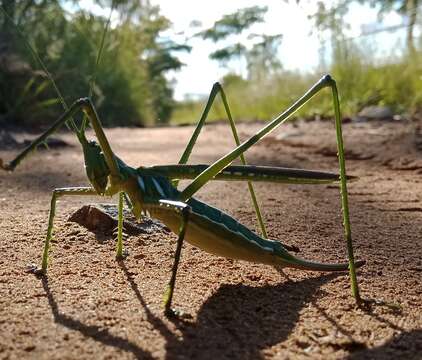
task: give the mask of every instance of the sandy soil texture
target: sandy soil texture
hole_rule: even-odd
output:
[[[25,271],[28,263],[39,263],[47,224],[51,192],[56,187],[86,185],[81,151],[71,134],[59,136],[75,147],[36,152],[13,173],[0,173],[0,359],[372,359],[422,359],[422,353],[422,177],[422,158],[415,145],[415,135],[412,123],[372,123],[344,125],[348,173],[361,178],[349,185],[352,228],[356,257],[368,262],[358,273],[362,296],[400,304],[401,310],[379,305],[367,310],[357,309],[351,296],[348,275],[286,270],[284,276],[269,266],[239,262],[213,256],[186,244],[183,249],[173,305],[192,316],[179,321],[166,319],[162,312],[162,296],[172,265],[176,236],[161,229],[125,239],[129,256],[122,263],[114,259],[114,241],[111,235],[91,232],[67,219],[83,204],[97,202],[116,202],[116,199],[87,198],[64,198],[59,201],[48,277],[41,279]],[[346,249],[343,237],[338,186],[284,185],[259,183],[255,187],[262,203],[270,237],[300,247],[302,257],[322,261],[346,260]],[[247,153],[249,163],[337,171],[334,129],[332,122],[306,122],[281,126]],[[176,163],[193,129],[193,127],[152,129],[119,129],[107,130],[114,151],[131,165]],[[256,229],[255,217],[245,184],[214,182],[201,190],[198,197],[232,214],[247,226]],[[191,160],[192,163],[210,163],[231,149],[234,144],[226,124],[205,127]],[[262,124],[242,124],[239,129],[242,139],[249,138]],[[16,151],[0,151],[0,158],[11,159]]]

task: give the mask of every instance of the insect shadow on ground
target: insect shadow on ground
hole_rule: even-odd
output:
[[[178,320],[173,320],[184,336],[178,337],[169,329],[165,322],[151,312],[130,272],[123,261],[118,263],[125,274],[131,287],[144,310],[148,320],[161,334],[166,340],[166,359],[183,358],[200,359],[222,359],[226,358],[253,359],[263,358],[260,351],[287,339],[299,318],[299,312],[307,304],[311,302],[319,287],[339,275],[331,274],[307,279],[295,282],[290,280],[274,286],[251,287],[241,284],[231,285],[222,285],[217,292],[205,301],[198,313],[197,320],[194,324]],[[114,347],[133,354],[138,359],[149,359],[153,358],[151,354],[130,340],[114,335],[100,326],[88,325],[61,312],[50,288],[48,278],[42,278],[42,284],[47,296],[55,322],[103,344]]]
[[[64,326],[72,330],[78,331],[86,337],[92,338],[94,340],[102,343],[106,345],[112,346],[131,353],[140,359],[151,359],[153,358],[150,353],[144,350],[134,343],[126,339],[112,334],[107,330],[102,327],[91,325],[87,325],[61,312],[57,303],[50,289],[48,278],[43,277],[41,281],[44,289],[47,295],[48,301],[51,308],[54,319],[55,322]]]
[[[179,329],[183,333],[182,337],[177,337],[172,333],[164,322],[150,311],[133,277],[123,261],[118,263],[124,272],[134,292],[147,315],[148,320],[161,334],[166,340],[166,359],[184,358],[197,359],[222,359],[226,358],[235,359],[259,359],[263,358],[261,351],[287,339],[294,328],[300,316],[300,311],[306,304],[310,303],[320,287],[340,274],[330,274],[298,281],[287,281],[274,286],[270,285],[255,287],[239,284],[221,285],[217,292],[205,301],[198,313],[196,323],[174,320]]]
[[[147,320],[154,326],[166,340],[166,358],[215,359],[234,358],[245,359],[263,359],[261,351],[287,339],[298,321],[300,310],[310,303],[315,304],[315,298],[320,287],[341,274],[330,274],[293,282],[286,276],[286,281],[280,284],[255,287],[239,284],[222,285],[211,297],[206,300],[200,309],[195,323],[173,320],[183,335],[178,337],[170,330],[165,322],[150,311],[130,271],[124,262],[120,261],[119,265],[147,316]],[[153,359],[152,355],[130,340],[112,334],[101,326],[87,325],[61,312],[50,288],[48,278],[42,278],[42,284],[47,296],[55,322],[94,340],[130,353],[140,359]],[[357,349],[347,358],[352,360],[370,357],[376,359],[394,358],[399,352],[408,359],[416,358],[422,349],[422,330],[412,330],[403,332],[383,345],[370,349]],[[331,320],[334,326],[344,331],[335,320]],[[324,311],[318,307],[318,311]]]

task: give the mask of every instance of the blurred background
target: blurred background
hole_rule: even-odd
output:
[[[329,72],[337,81],[340,92],[343,116],[354,119],[368,111],[378,111],[378,115],[397,119],[415,117],[422,104],[421,19],[422,3],[418,0],[339,0],[333,1],[291,0],[171,1],[85,0],[81,1],[37,0],[0,0],[3,11],[0,16],[0,127],[40,129],[51,122],[64,111],[45,69],[53,76],[67,103],[91,94],[105,126],[146,126],[193,123],[198,120],[212,84],[218,80],[224,85],[234,117],[243,121],[258,120],[267,121],[286,108],[324,74]],[[297,116],[306,119],[330,117],[333,113],[331,97],[328,91],[302,109]],[[210,116],[213,121],[225,118],[223,107],[217,102]],[[109,21],[101,58],[96,66],[104,30]],[[45,64],[44,69],[37,57]]]

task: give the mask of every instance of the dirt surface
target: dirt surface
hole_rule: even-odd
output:
[[[347,274],[326,274],[286,269],[284,275],[269,266],[234,261],[209,255],[188,244],[184,245],[173,304],[191,316],[179,321],[165,319],[161,303],[164,288],[170,276],[176,237],[164,230],[128,237],[125,244],[130,256],[118,263],[114,256],[114,241],[111,235],[91,232],[66,219],[84,204],[97,201],[115,203],[117,199],[81,198],[64,198],[59,201],[48,277],[41,279],[25,271],[29,263],[39,263],[47,224],[51,192],[56,187],[86,185],[80,147],[37,152],[13,173],[0,173],[0,251],[0,359],[299,359],[304,358],[337,359],[422,359],[422,242],[422,159],[416,148],[412,124],[376,122],[344,125],[348,173],[361,178],[349,185],[352,228],[356,257],[368,261],[358,274],[362,294],[365,298],[378,299],[399,304],[401,309],[378,305],[366,310],[355,308]],[[340,261],[347,257],[342,232],[338,186],[282,185],[260,183],[255,187],[263,205],[270,237],[300,247],[302,257],[322,261]],[[327,121],[284,126],[271,134],[246,154],[250,163],[336,171],[337,165],[333,125]],[[192,127],[153,129],[116,129],[107,131],[114,151],[131,165],[167,164],[177,161],[192,131]],[[252,229],[257,227],[245,184],[214,182],[201,190],[198,197],[230,213]],[[191,159],[192,163],[212,162],[233,147],[228,126],[216,125],[205,128]],[[262,125],[240,125],[241,138],[246,139]],[[2,159],[10,159],[17,151],[0,151]],[[69,133],[61,137],[67,142],[77,144]]]

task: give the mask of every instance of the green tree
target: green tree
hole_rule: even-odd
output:
[[[273,35],[261,34],[251,34],[248,38],[256,41],[248,48],[237,38],[228,45],[213,52],[209,55],[210,59],[220,62],[223,66],[227,66],[231,61],[236,60],[239,62],[243,59],[246,59],[248,73],[248,77],[255,80],[261,80],[265,77],[281,68],[281,64],[278,58],[278,48],[281,42],[282,34]],[[264,21],[264,17],[267,11],[267,7],[255,6],[241,9],[234,13],[225,15],[220,19],[215,22],[213,26],[197,34],[206,40],[211,40],[216,43],[242,34],[253,25]]]
[[[0,5],[7,15],[0,11],[0,122],[23,121],[26,115],[29,121],[40,118],[47,113],[49,108],[57,102],[54,95],[52,99],[48,91],[49,84],[43,72],[34,70],[32,58],[28,52],[25,44],[13,24],[17,24],[24,33],[28,32],[34,35],[41,33],[48,34],[48,26],[53,25],[59,28],[66,22],[57,1],[35,1],[6,0],[0,1]],[[49,19],[48,23],[44,22],[44,18]]]
[[[267,7],[252,6],[247,8],[241,9],[234,13],[223,16],[220,20],[216,21],[212,27],[198,34],[204,39],[209,39],[215,42],[222,40],[233,34],[239,34],[251,27],[254,23],[264,22],[264,17],[268,9]]]
[[[268,9],[265,7],[255,6],[241,9],[234,13],[225,15],[220,19],[216,21],[212,27],[196,34],[206,40],[211,40],[214,42],[219,42],[233,35],[239,35],[249,28],[254,24],[264,21],[264,17]],[[225,47],[219,49],[213,52],[209,55],[211,59],[216,60],[225,65],[232,59],[239,59],[247,55],[247,49],[241,42],[237,41]]]
[[[56,95],[48,82],[44,72],[39,70],[39,65],[31,55],[13,23],[17,24],[25,37],[33,46],[62,90],[68,103],[88,94],[95,70],[95,64],[100,42],[107,19],[82,10],[67,15],[62,7],[66,1],[26,1],[0,0],[1,7],[9,14],[10,19],[0,14],[0,26],[4,31],[0,35],[0,57],[5,53],[12,60],[14,71],[7,71],[0,61],[0,117],[11,119],[15,122],[31,123],[48,122],[63,111],[60,106],[51,106]],[[103,121],[106,125],[153,124],[158,118],[162,123],[168,120],[174,105],[172,97],[173,91],[166,77],[167,72],[179,69],[183,65],[176,56],[178,51],[187,51],[189,47],[161,38],[161,33],[170,26],[170,22],[159,14],[158,8],[143,2],[116,0],[112,4],[117,7],[118,20],[107,34],[103,56],[95,77],[94,100]],[[97,0],[100,5],[111,6],[112,0]],[[17,64],[22,64],[21,68],[26,71],[16,71]]]
[[[144,47],[141,52],[141,57],[145,63],[148,74],[148,84],[150,95],[150,103],[152,107],[155,119],[158,123],[167,123],[175,106],[173,98],[173,90],[165,75],[170,71],[178,71],[184,64],[179,60],[175,54],[182,52],[190,51],[191,48],[185,44],[179,44],[168,38],[161,38],[160,33],[168,29],[171,24],[168,19],[160,15],[158,7],[150,7],[148,10],[148,16],[140,23],[139,32],[140,40]]]
[[[378,7],[379,11],[379,14],[381,18],[386,14],[392,11],[398,12],[398,13],[407,18],[407,33],[406,38],[407,48],[410,53],[415,53],[414,36],[414,31],[417,21],[418,14],[419,10],[420,0],[359,0],[360,3],[367,3],[373,7]]]
[[[353,2],[362,4],[366,4],[374,8],[377,8],[379,17],[381,19],[389,13],[396,12],[402,16],[407,20],[406,25],[407,30],[406,39],[407,49],[412,54],[415,50],[414,39],[415,27],[417,23],[418,13],[422,10],[419,8],[420,2],[419,0],[353,0],[339,0],[329,3],[322,1],[318,1],[318,8],[315,14],[311,16],[314,20],[316,25],[319,30],[330,30],[332,34],[332,39],[334,39],[343,36],[343,29],[348,27],[348,24],[344,22],[344,16],[349,10],[350,6]],[[299,0],[294,1],[299,2]]]
[[[278,50],[282,40],[282,34],[272,35],[260,34],[262,35],[252,34],[249,38],[258,38],[259,41],[253,45],[252,49],[247,53],[248,71],[250,79],[259,82],[267,78],[283,68],[278,56]]]

